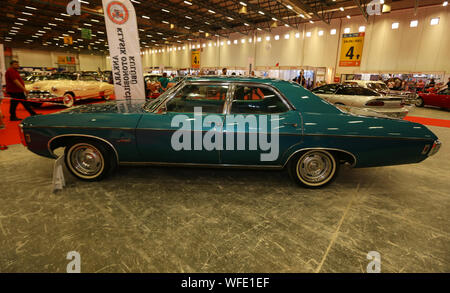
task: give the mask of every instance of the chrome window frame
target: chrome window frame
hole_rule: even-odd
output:
[[[227,112],[224,114],[232,114],[231,109],[235,92],[237,86],[241,86],[258,87],[267,89],[272,90],[275,94],[283,103],[287,108],[288,110],[284,112],[270,113],[263,113],[255,114],[256,115],[262,115],[279,114],[286,113],[292,110],[295,110],[295,108],[278,89],[274,86],[262,83],[252,82],[233,82],[233,85],[232,92],[228,101]],[[239,114],[253,114],[255,113],[236,113]]]

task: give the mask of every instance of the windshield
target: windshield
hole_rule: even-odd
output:
[[[386,84],[382,83],[369,83],[368,82],[367,87],[378,92],[383,91],[389,91],[389,89]]]
[[[155,110],[165,98],[178,89],[181,82],[178,82],[176,85],[170,88],[162,94],[157,98],[153,100],[148,101],[143,107],[145,111],[151,112]]]

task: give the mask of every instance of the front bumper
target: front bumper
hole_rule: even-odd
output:
[[[40,103],[49,102],[62,102],[63,98],[64,97],[59,97],[47,91],[30,91],[28,95],[27,96],[27,100],[31,102],[36,102]]]

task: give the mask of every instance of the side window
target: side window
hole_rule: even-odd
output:
[[[337,85],[332,84],[330,85],[325,85],[317,88],[312,91],[313,93],[322,94],[334,94],[335,90],[336,92]]]
[[[445,95],[450,95],[450,89],[449,90],[448,88],[443,90],[438,94]]]
[[[370,89],[359,87],[343,87],[338,90],[337,94],[344,95],[349,95],[368,96],[378,96],[379,94]]]
[[[252,86],[236,86],[235,90],[232,104],[231,109],[231,114],[263,114],[278,113],[287,112],[289,109],[283,102],[277,94],[272,90],[264,87]]]
[[[192,85],[188,84],[178,91],[175,96],[167,102],[166,106],[167,112],[176,112],[193,113],[195,107],[201,107],[203,113],[222,113],[228,89],[228,86],[210,85]]]

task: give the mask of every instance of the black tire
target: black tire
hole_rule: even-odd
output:
[[[116,169],[117,165],[115,154],[111,148],[104,143],[99,141],[81,138],[79,139],[74,139],[66,146],[64,155],[67,168],[75,177],[85,181],[99,181],[101,180],[110,174]]]
[[[415,101],[415,106],[418,107],[422,107],[424,106],[424,102],[422,98],[418,97],[417,97]]]
[[[301,186],[309,188],[320,188],[329,184],[334,181],[337,176],[340,167],[338,158],[329,151],[317,149],[318,150],[309,150],[296,155],[289,161],[288,170],[291,177],[295,182]],[[319,172],[316,180],[313,176],[308,176],[308,172],[312,173]],[[311,169],[317,168],[316,172]]]

